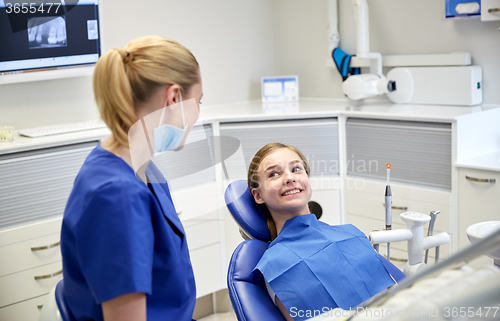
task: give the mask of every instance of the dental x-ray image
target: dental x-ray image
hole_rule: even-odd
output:
[[[63,47],[67,46],[66,22],[65,17],[59,17],[55,18],[51,17],[36,17],[28,20],[28,32],[29,48],[32,49],[44,48]]]

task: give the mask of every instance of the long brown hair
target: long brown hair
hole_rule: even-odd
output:
[[[301,152],[296,147],[289,145],[281,144],[283,143],[273,142],[275,143],[270,143],[264,146],[256,153],[251,162],[249,167],[247,179],[248,181],[248,186],[250,190],[260,188],[258,169],[263,159],[270,154],[282,148],[286,148],[296,153],[300,158],[303,163],[306,172],[309,177],[310,173],[310,169],[307,160]],[[271,235],[271,240],[274,240],[277,236],[277,232],[276,225],[266,205],[261,203],[261,207],[265,213],[267,218],[267,225]]]
[[[192,53],[186,48],[175,41],[159,36],[147,36],[130,41],[125,48],[117,48],[107,51],[99,60],[96,65],[93,77],[93,87],[96,103],[99,109],[101,117],[112,133],[111,149],[116,149],[122,146],[128,147],[128,131],[137,120],[134,111],[150,98],[156,90],[162,86],[176,84],[180,87],[183,94],[193,85],[200,82],[199,65]]]

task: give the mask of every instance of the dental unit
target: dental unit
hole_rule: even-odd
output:
[[[427,266],[428,254],[429,249],[434,247],[436,248],[435,263],[439,261],[439,246],[446,244],[450,241],[450,237],[448,233],[444,232],[433,235],[433,231],[436,218],[440,211],[432,211],[430,216],[414,212],[407,212],[400,214],[401,219],[405,222],[408,228],[404,229],[392,230],[392,215],[391,211],[392,199],[392,194],[390,184],[390,173],[391,163],[386,164],[387,172],[387,183],[385,191],[385,231],[374,230],[369,235],[370,240],[377,252],[379,251],[379,244],[383,243],[387,243],[387,258],[390,259],[390,243],[395,242],[408,241],[408,261],[405,266],[403,272],[408,277],[413,275]],[[430,221],[429,225],[427,237],[424,238],[424,225]],[[425,250],[425,260],[423,258]]]
[[[403,271],[408,277],[413,275],[427,266],[423,261],[424,251],[434,247],[438,247],[447,243],[450,241],[450,237],[448,233],[444,232],[424,238],[424,225],[430,221],[431,217],[427,215],[415,212],[408,212],[400,214],[401,219],[406,223],[408,228],[404,229],[380,231],[374,231],[369,234],[370,241],[375,245],[382,243],[389,243],[407,241],[408,243],[408,261],[405,266]]]

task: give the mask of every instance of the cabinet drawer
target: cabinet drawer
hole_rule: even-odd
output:
[[[0,231],[0,246],[3,246],[32,239],[57,233],[61,232],[62,217],[52,219],[24,225],[19,227],[7,229]]]
[[[206,214],[210,213],[218,209],[217,200],[216,186],[215,182],[210,184],[206,184],[174,192],[172,192],[172,197],[178,214],[181,221],[187,220]]]
[[[183,222],[184,227],[188,244],[190,251],[220,242],[220,235],[219,222],[217,212],[213,212],[213,213],[201,216],[200,217]]]
[[[196,250],[190,252],[191,260],[196,281],[197,297],[198,298],[222,289],[226,286],[223,280],[223,275],[225,275],[225,271],[222,271],[221,258],[221,245],[218,243],[213,245]]]
[[[480,222],[489,221],[496,221],[500,220],[500,172],[461,168],[459,170],[459,189],[458,193],[459,217],[458,223],[459,241],[459,247],[462,248],[470,244],[466,234],[466,230],[469,226]],[[467,179],[466,176],[471,178],[486,179],[496,179],[496,183],[479,182]]]
[[[50,291],[62,277],[62,273],[55,276],[38,280],[35,280],[35,276],[44,276],[53,274],[62,270],[62,262],[57,262],[48,265],[2,277],[0,279],[0,306],[1,307],[49,293]]]
[[[59,248],[60,233],[50,235],[4,246],[0,246],[0,258],[2,258],[0,262],[0,277],[20,271],[31,269],[40,266],[59,261],[61,261],[60,246]]]
[[[15,304],[6,307],[0,308],[0,320],[11,321],[37,321],[39,317],[41,309],[37,307],[44,305],[48,295],[44,295],[38,297]]]

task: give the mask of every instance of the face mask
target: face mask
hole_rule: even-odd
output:
[[[182,96],[180,93],[180,99],[181,109],[183,124],[184,128],[182,129],[168,124],[161,126],[163,119],[166,107],[167,102],[166,101],[161,115],[160,120],[158,127],[154,129],[154,150],[155,154],[167,151],[176,150],[181,144],[185,134],[188,126],[185,122],[183,107]]]

